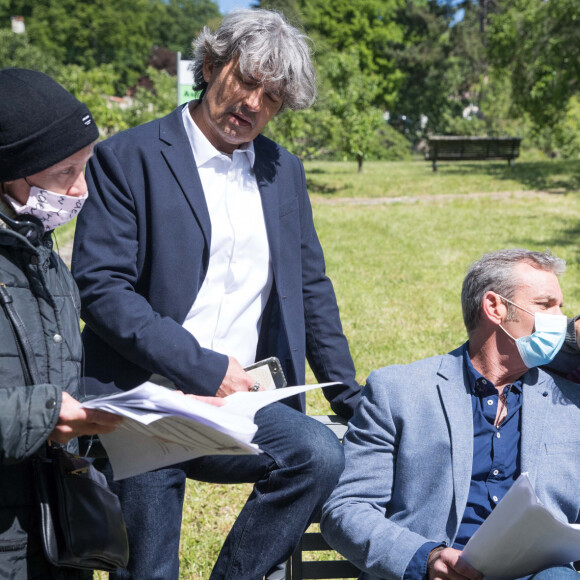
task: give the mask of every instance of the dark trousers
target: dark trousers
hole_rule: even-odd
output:
[[[304,531],[334,487],[344,466],[343,450],[336,436],[324,425],[281,403],[274,403],[260,410],[254,418],[259,430],[253,440],[265,453],[255,456],[209,456],[112,483],[111,487],[120,496],[129,535],[130,555],[128,567],[113,574],[111,578],[143,580],[177,580],[179,573],[178,555],[182,510],[186,478],[215,483],[255,483],[253,490],[225,541],[211,575],[210,580],[260,580],[274,566],[284,561],[290,556]]]

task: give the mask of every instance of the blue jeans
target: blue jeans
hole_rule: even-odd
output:
[[[571,567],[567,566],[557,566],[550,568],[548,568],[530,576],[526,577],[529,580],[577,580],[579,577],[577,572]]]
[[[344,466],[343,450],[337,438],[326,426],[281,403],[274,403],[260,410],[255,417],[258,430],[253,440],[265,453],[255,456],[209,456],[116,482],[111,482],[111,487],[121,500],[129,537],[130,555],[128,567],[113,574],[110,578],[144,580],[177,580],[179,573],[178,555],[182,510],[186,478],[215,483],[255,483],[253,490],[227,537],[209,580],[261,580],[270,569],[288,558],[298,543],[302,534],[334,487]]]

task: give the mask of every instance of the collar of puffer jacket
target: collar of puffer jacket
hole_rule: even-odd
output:
[[[17,215],[15,211],[12,206],[5,201],[3,196],[0,192],[0,211],[8,216],[8,217],[13,218]],[[7,228],[8,226],[4,221],[0,219],[0,228]]]

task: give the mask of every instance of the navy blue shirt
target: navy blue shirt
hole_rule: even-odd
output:
[[[503,388],[507,403],[507,415],[497,429],[494,425],[500,396],[493,383],[480,374],[472,365],[468,352],[468,342],[464,346],[464,357],[471,395],[473,416],[473,460],[470,487],[465,511],[453,547],[461,550],[471,537],[507,492],[520,473],[520,454],[522,383],[521,379]],[[426,542],[415,554],[405,571],[404,580],[421,580],[427,576],[427,559],[431,550],[441,544],[436,542]]]
[[[507,415],[499,427],[494,427],[499,398],[498,392],[493,384],[479,373],[473,366],[466,351],[465,358],[468,378],[472,396],[474,436],[472,474],[467,504],[454,545],[457,549],[463,548],[467,542],[507,492],[520,474],[520,448],[521,424],[522,385],[521,379],[503,388],[507,403]]]

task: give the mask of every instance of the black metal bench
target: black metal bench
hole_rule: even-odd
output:
[[[307,531],[303,535],[301,540],[291,558],[286,564],[286,580],[326,579],[347,578],[358,578],[360,570],[347,560],[333,559],[335,560],[307,561],[303,560],[304,552],[321,551],[332,551],[332,549],[324,539],[319,531]],[[332,415],[313,417],[329,427],[341,440],[347,428],[346,422],[339,417]]]
[[[510,166],[519,155],[521,138],[507,137],[471,137],[449,136],[436,136],[429,138],[428,145],[429,149],[425,156],[426,160],[432,161],[433,171],[437,171],[437,160],[457,161],[468,160],[507,160]]]

